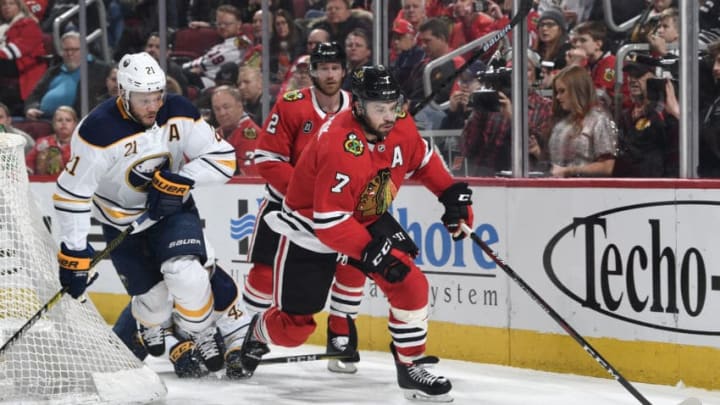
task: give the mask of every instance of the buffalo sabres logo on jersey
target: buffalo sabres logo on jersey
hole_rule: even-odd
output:
[[[304,95],[298,90],[292,90],[294,91],[286,92],[282,98],[286,101],[290,102],[303,99]]]
[[[311,120],[307,120],[304,124],[302,129],[304,133],[309,133],[312,131],[313,127],[313,123]]]
[[[347,136],[346,140],[344,142],[344,147],[345,151],[349,152],[355,156],[360,156],[364,151],[364,144],[359,140],[357,135],[351,132]]]
[[[155,171],[168,166],[168,163],[171,158],[170,154],[160,154],[158,155],[151,155],[144,158],[131,166],[127,175],[127,181],[130,187],[140,192],[146,191],[147,185],[151,182],[153,174]]]

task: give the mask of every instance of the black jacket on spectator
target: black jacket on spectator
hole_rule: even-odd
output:
[[[699,155],[698,175],[701,177],[707,177],[720,178],[720,97],[718,97],[710,106],[701,112]]]
[[[353,30],[359,28],[364,30],[368,34],[368,38],[372,44],[373,27],[372,18],[372,14],[364,10],[353,9],[349,18],[344,22],[337,24],[330,24],[325,17],[321,17],[313,21],[309,24],[309,31],[316,28],[321,28],[330,33],[330,41],[336,41],[344,47],[346,36]]]

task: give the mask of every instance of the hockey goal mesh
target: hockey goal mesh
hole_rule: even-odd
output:
[[[136,358],[115,335],[99,314],[90,300],[83,303],[65,296],[19,339],[0,354],[0,402],[6,401],[68,403],[112,403],[143,402],[161,399],[168,393],[164,384],[156,374]],[[4,343],[60,289],[57,273],[56,244],[45,226],[30,194],[23,151],[24,139],[20,136],[0,133],[0,345]]]

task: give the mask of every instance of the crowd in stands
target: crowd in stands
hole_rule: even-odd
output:
[[[612,0],[612,20],[619,24],[636,17],[633,27],[623,34],[608,29],[600,0],[536,0],[526,20],[529,28],[528,61],[528,96],[529,157],[532,171],[554,177],[678,177],[678,145],[680,109],[678,101],[679,16],[677,0]],[[373,31],[372,1],[332,0],[269,0],[269,30],[264,31],[261,0],[167,0],[168,51],[167,56],[168,91],[186,95],[238,150],[238,175],[254,175],[251,152],[263,122],[261,97],[268,88],[272,103],[286,92],[313,85],[308,55],[317,44],[334,40],[345,47],[348,72],[373,63]],[[390,0],[389,5],[389,56],[389,67],[401,85],[408,108],[421,130],[450,129],[462,131],[462,136],[435,142],[456,175],[495,176],[511,170],[512,102],[510,95],[511,52],[503,41],[480,56],[471,51],[447,60],[433,70],[433,103],[427,103],[422,74],[427,64],[474,40],[506,27],[512,16],[512,0]],[[27,160],[30,173],[55,175],[67,161],[69,135],[78,123],[80,108],[80,62],[87,57],[90,108],[117,95],[116,68],[102,59],[94,45],[86,55],[81,54],[76,20],[63,26],[60,55],[46,47],[54,19],[77,2],[66,0],[0,0],[0,123],[7,132],[23,133],[28,139]],[[700,176],[720,177],[720,3],[698,0],[700,7],[699,63],[700,79]],[[160,54],[156,0],[103,0],[107,13],[107,38],[116,62],[124,53],[145,51],[159,60]],[[269,35],[269,82],[263,87],[262,36]],[[629,43],[646,45],[626,55],[622,71],[616,71],[616,52]],[[97,15],[89,14],[90,28],[98,25]],[[455,70],[462,70],[454,81],[447,80]],[[349,89],[349,73],[342,88]]]

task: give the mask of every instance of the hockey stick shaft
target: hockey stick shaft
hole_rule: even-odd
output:
[[[651,405],[651,402],[646,398],[616,369],[598,352],[569,324],[531,287],[475,233],[466,224],[462,224],[463,231],[470,236],[473,241],[514,281],[549,315],[594,359],[617,381],[624,387],[643,405]]]
[[[0,356],[13,344],[19,340],[23,335],[53,307],[60,301],[64,294],[68,292],[69,287],[63,287],[57,292],[30,318],[29,318],[21,328],[13,334],[13,336],[0,347]],[[148,214],[146,212],[113,239],[107,245],[103,250],[93,257],[89,266],[89,271],[93,269],[100,261],[108,257],[112,251],[118,247],[125,239],[131,233],[143,222],[148,218]],[[91,276],[88,286],[97,278],[97,274]]]
[[[451,75],[446,78],[438,88],[434,90],[410,110],[410,115],[414,116],[432,100],[436,95],[438,91],[452,84],[458,76],[468,68],[473,62],[486,53],[501,40],[522,20],[526,18],[532,7],[532,0],[522,0],[519,9],[509,23],[499,31],[484,44],[480,50],[475,52],[462,66],[454,71]]]
[[[270,364],[295,363],[311,361],[322,360],[329,360],[333,359],[342,360],[352,360],[355,353],[337,352],[335,353],[323,353],[299,355],[295,355],[263,359],[259,363],[263,365]]]
[[[346,315],[346,319],[348,323],[348,344],[342,352],[328,352],[315,354],[295,355],[271,358],[261,360],[259,364],[273,364],[294,363],[321,360],[329,360],[334,359],[347,361],[351,360],[355,362],[359,361],[359,354],[357,351],[358,340],[356,327],[354,321],[350,315]]]

